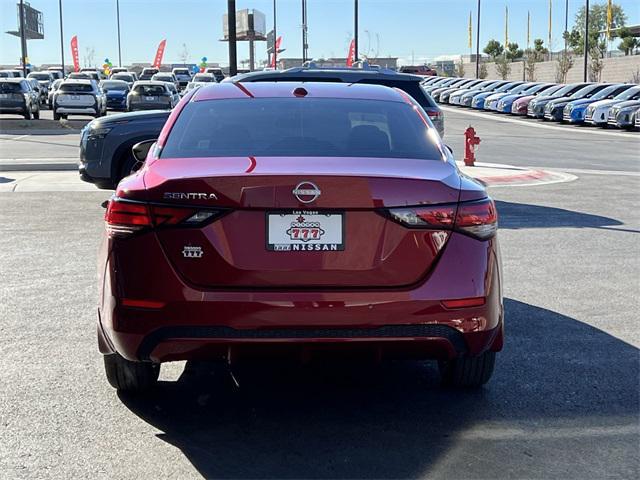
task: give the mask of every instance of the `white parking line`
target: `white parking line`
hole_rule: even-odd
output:
[[[619,138],[621,137],[635,139],[640,141],[640,135],[632,133],[622,132],[610,132],[603,130],[598,130],[594,128],[585,129],[579,128],[572,128],[564,126],[536,123],[516,118],[512,118],[498,114],[493,114],[468,110],[466,109],[450,107],[439,105],[441,109],[446,112],[457,113],[508,123],[513,123],[522,126],[546,129],[571,133],[578,133],[602,135]]]
[[[640,177],[640,171],[627,171],[605,170],[588,169],[566,168],[544,167],[545,170],[566,172],[571,173],[600,175],[619,176],[627,176]]]

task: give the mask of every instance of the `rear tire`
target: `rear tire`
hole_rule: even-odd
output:
[[[32,114],[34,119],[39,120],[40,118],[40,108],[38,108],[38,110],[34,113]]]
[[[61,116],[62,115],[58,114],[54,109],[53,116],[54,121],[58,121],[61,120]]]
[[[103,356],[106,376],[109,383],[119,391],[128,392],[141,392],[149,389],[156,385],[160,370],[160,364],[149,363],[145,362],[133,362],[126,359],[116,353]]]
[[[28,108],[27,108],[24,114],[24,118],[27,120],[31,120],[32,118],[32,111],[30,107]]]
[[[477,388],[488,382],[493,373],[495,362],[496,352],[488,351],[480,355],[474,357],[462,355],[452,361],[439,361],[439,369],[441,378],[443,385],[459,388]]]

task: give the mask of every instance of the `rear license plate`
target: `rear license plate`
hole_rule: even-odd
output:
[[[155,101],[156,99],[156,97],[154,96],[148,96],[144,98],[147,100],[145,101]]]
[[[267,224],[267,250],[274,251],[344,251],[344,213],[322,213],[315,211],[290,211],[288,212],[268,212],[266,220]]]

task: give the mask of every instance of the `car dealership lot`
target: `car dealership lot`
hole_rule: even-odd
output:
[[[440,389],[434,364],[392,363],[373,368],[314,365],[297,372],[254,368],[238,372],[239,389],[227,378],[215,380],[206,367],[182,372],[180,364],[164,369],[159,391],[151,398],[118,397],[103,379],[102,363],[95,346],[95,261],[103,211],[99,204],[111,194],[107,191],[0,193],[0,263],[3,279],[0,294],[2,340],[0,415],[0,470],[6,478],[300,477],[563,478],[630,478],[638,475],[638,379],[637,289],[640,219],[637,210],[639,135],[600,135],[532,127],[446,111],[447,143],[462,157],[462,131],[471,123],[483,140],[477,153],[479,161],[574,171],[579,179],[566,183],[490,190],[499,209],[505,278],[506,342],[491,383],[478,392],[453,392]],[[77,154],[77,134],[47,136],[1,136],[0,157],[54,159],[53,150],[68,159]],[[0,172],[0,182],[7,183],[18,173]]]

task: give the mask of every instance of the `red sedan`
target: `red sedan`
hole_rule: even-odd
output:
[[[109,383],[121,390],[142,390],[156,383],[161,363],[177,360],[221,359],[230,364],[247,355],[294,354],[304,359],[319,352],[366,351],[381,356],[438,359],[443,382],[455,386],[478,387],[490,379],[503,340],[503,306],[496,208],[483,187],[462,175],[421,107],[399,89],[361,84],[268,82],[247,84],[222,83],[190,91],[173,111],[155,144],[134,146],[137,157],[147,159],[139,171],[123,180],[106,208],[104,239],[99,258],[100,286],[98,337]]]

